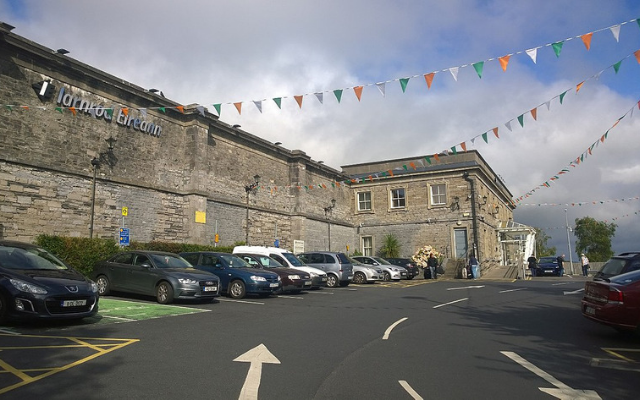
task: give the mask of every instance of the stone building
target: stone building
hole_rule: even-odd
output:
[[[129,229],[131,241],[168,241],[228,245],[238,242],[272,245],[277,239],[281,247],[375,253],[388,233],[394,234],[402,244],[403,255],[408,256],[425,243],[433,245],[452,257],[463,257],[476,245],[481,259],[505,259],[501,230],[512,221],[511,193],[476,151],[441,156],[439,161],[429,164],[424,160],[408,159],[344,166],[341,172],[315,161],[300,150],[289,150],[222,122],[203,106],[178,104],[152,90],[142,88],[14,34],[10,25],[0,22],[0,233],[0,237],[31,241],[40,233],[82,237],[118,238],[121,226]]]

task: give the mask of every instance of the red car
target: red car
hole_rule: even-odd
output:
[[[586,282],[584,296],[582,300],[582,312],[584,316],[592,320],[612,327],[621,332],[630,331],[640,335],[640,270],[619,275],[603,280]]]

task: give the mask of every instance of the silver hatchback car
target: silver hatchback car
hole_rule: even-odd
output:
[[[297,255],[302,262],[310,266],[323,270],[327,275],[327,287],[333,287],[340,286],[347,287],[353,278],[353,266],[350,260],[345,254],[340,252],[318,251],[301,253]]]
[[[377,266],[363,264],[356,260],[350,257],[350,259],[353,265],[353,269],[354,273],[353,282],[357,284],[373,283],[384,280],[384,273],[382,269]]]
[[[403,267],[391,264],[387,261],[379,257],[365,256],[354,256],[353,259],[359,262],[368,266],[374,266],[382,269],[384,276],[384,281],[389,281],[393,280],[395,281],[403,279],[408,279],[408,275],[407,270]]]

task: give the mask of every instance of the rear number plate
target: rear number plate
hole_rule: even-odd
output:
[[[85,306],[86,304],[86,300],[67,300],[65,301],[61,301],[61,307],[70,307]]]
[[[591,307],[587,307],[589,306],[585,307],[585,313],[591,315],[595,315],[595,309]]]

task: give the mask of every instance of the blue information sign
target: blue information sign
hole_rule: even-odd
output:
[[[129,228],[120,228],[119,243],[122,246],[129,246],[130,240],[130,233]]]

